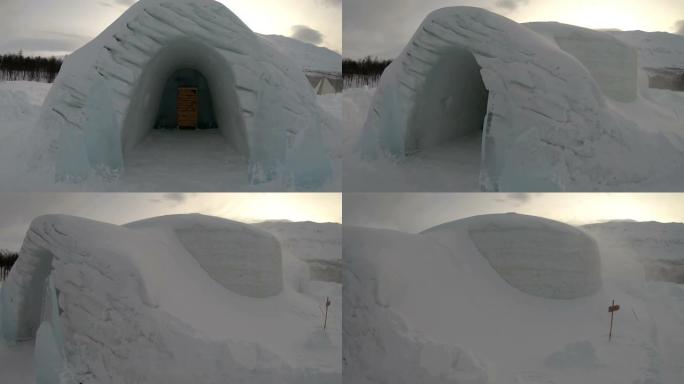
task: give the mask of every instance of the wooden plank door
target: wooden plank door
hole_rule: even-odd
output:
[[[179,87],[177,94],[177,121],[179,129],[197,129],[198,125],[198,88],[194,87]]]

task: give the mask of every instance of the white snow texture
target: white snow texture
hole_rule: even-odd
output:
[[[485,215],[452,223],[443,224],[425,231],[426,235],[448,236],[452,226],[459,228],[465,224],[474,244],[504,280],[522,291],[536,296],[554,299],[572,299],[594,294],[601,287],[601,269],[599,252],[595,241],[589,236],[576,228],[563,223],[531,216],[512,214],[506,215]]]
[[[172,0],[140,0],[90,43],[68,56],[44,104],[38,124],[39,135],[49,135],[49,146],[38,153],[39,160],[45,155],[54,157],[57,181],[81,181],[95,174],[106,176],[119,173],[125,169],[126,154],[147,135],[153,127],[165,82],[178,69],[193,69],[205,76],[210,86],[219,128],[229,145],[248,158],[249,178],[255,184],[281,179],[299,189],[317,188],[330,177],[331,165],[322,141],[322,116],[313,91],[300,67],[255,34],[223,5],[212,0],[187,2]]]
[[[486,10],[468,7],[454,7],[436,10],[427,17],[399,57],[384,72],[368,114],[359,148],[362,157],[372,160],[384,155],[402,160],[418,151],[425,150],[441,142],[463,139],[482,131],[481,158],[479,187],[485,191],[566,191],[627,190],[673,188],[673,181],[682,179],[684,140],[681,135],[647,124],[644,128],[613,105],[632,102],[639,99],[637,50],[607,33],[556,23],[537,23],[522,25]]]
[[[34,360],[37,383],[83,384],[106,383],[217,383],[232,382],[267,383],[340,383],[339,342],[331,340],[337,320],[330,318],[332,329],[327,333],[320,328],[320,315],[316,303],[307,304],[302,294],[283,286],[280,247],[273,236],[259,229],[227,220],[196,215],[167,216],[119,226],[74,217],[53,215],[40,217],[32,221],[17,262],[0,290],[1,330],[4,338],[9,344],[36,339]]]
[[[613,223],[585,226],[580,230],[546,219],[515,214],[478,216],[449,223],[418,234],[367,228],[344,227],[344,279],[343,302],[345,380],[357,384],[473,383],[560,384],[593,383],[680,383],[684,378],[683,351],[684,291],[682,285],[665,280],[649,279],[644,273],[647,259],[681,259],[683,224],[639,223]],[[608,339],[610,315],[607,309],[613,300],[622,307],[615,315],[612,340]],[[529,256],[521,259],[521,251],[529,252]],[[584,249],[590,254],[586,258],[580,255]]]

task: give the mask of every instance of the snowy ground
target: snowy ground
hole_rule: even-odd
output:
[[[631,383],[671,384],[684,382],[684,285],[669,282],[646,280],[639,254],[676,255],[681,260],[681,237],[676,238],[672,231],[681,233],[681,224],[665,224],[655,228],[642,224],[606,230],[600,226],[585,228],[597,241],[601,257],[602,286],[595,293],[572,300],[551,299],[533,296],[511,286],[477,250],[468,219],[455,222],[448,227],[421,234],[362,228],[346,228],[344,235],[345,257],[344,299],[345,347],[345,378],[355,383],[368,384],[383,382],[398,384],[420,383],[482,383],[526,384]],[[538,255],[562,246],[563,242],[545,243],[538,238],[520,239]],[[610,317],[607,309],[613,299],[622,307],[616,314],[612,341],[607,340]],[[543,277],[547,272],[540,259],[538,274]],[[489,241],[495,245],[499,237],[490,236]]]
[[[209,280],[188,255],[194,255],[200,263],[207,260],[201,253],[212,250],[211,239],[216,240],[215,229],[196,230],[193,217],[166,218],[156,221],[134,223],[125,228],[92,222],[85,231],[79,230],[80,222],[65,218],[47,219],[63,236],[75,238],[75,232],[89,232],[78,242],[87,249],[92,244],[112,252],[107,263],[108,277],[114,278],[124,249],[144,250],[145,257],[134,262],[143,277],[145,289],[154,303],[153,307],[138,306],[134,312],[114,314],[112,319],[101,319],[95,314],[79,312],[94,304],[113,305],[102,296],[94,295],[94,291],[107,290],[108,282],[79,293],[68,289],[69,300],[79,299],[71,305],[60,302],[79,315],[75,319],[64,313],[61,321],[70,324],[70,332],[77,332],[76,339],[87,338],[99,342],[108,340],[108,335],[121,316],[132,316],[127,329],[115,330],[121,340],[107,346],[120,357],[124,350],[131,361],[106,354],[106,350],[91,344],[93,354],[107,361],[101,364],[121,367],[156,378],[169,375],[170,382],[186,382],[183,378],[202,378],[210,382],[229,382],[234,379],[252,383],[270,383],[282,372],[282,383],[341,383],[342,288],[340,282],[315,278],[312,268],[307,268],[307,261],[321,259],[341,265],[341,226],[336,224],[294,223],[264,223],[261,227],[273,232],[282,243],[283,291],[277,295],[265,298],[251,298],[220,288]],[[34,341],[9,346],[0,340],[0,383],[34,384]],[[178,252],[178,239],[165,227],[178,228],[179,223],[189,219],[190,243],[182,242],[187,251]],[[248,248],[251,240],[238,230],[227,240]],[[320,310],[327,297],[331,301],[326,332],[322,330],[322,314]],[[86,277],[92,270],[80,264],[71,264],[65,268],[81,269],[82,283],[88,284],[92,280]],[[102,365],[87,358],[79,363],[90,365],[102,375]],[[152,338],[125,336],[140,331],[154,333]],[[124,294],[119,299],[132,306],[131,296]],[[117,247],[101,237],[103,228]],[[211,225],[211,218],[200,218],[195,222]],[[117,371],[111,375],[120,379],[128,376]],[[154,372],[156,366],[163,367],[166,373]],[[197,236],[203,233],[207,235],[197,242]],[[67,260],[72,256],[64,254],[60,260]],[[98,324],[96,330],[84,324]],[[40,236],[50,239],[49,231]]]
[[[114,191],[137,192],[168,191],[182,192],[269,191],[280,188],[278,182],[250,186],[247,177],[247,159],[229,147],[223,136],[215,131],[194,131],[188,132],[166,131],[153,131],[124,158],[126,169],[122,175],[115,175],[110,179],[93,180],[86,184],[51,183],[53,171],[48,167],[28,169],[29,159],[26,149],[31,147],[30,142],[37,139],[34,135],[34,125],[45,97],[50,88],[50,84],[19,81],[15,82],[0,82],[0,191]],[[318,96],[319,103],[324,111],[323,131],[325,143],[333,163],[333,178],[320,190],[325,191],[339,191],[342,187],[341,152],[339,148],[339,139],[342,129],[340,97],[336,95]]]

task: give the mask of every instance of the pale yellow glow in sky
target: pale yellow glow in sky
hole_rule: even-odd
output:
[[[674,22],[684,18],[684,0],[659,0],[657,3],[645,0],[602,0],[544,1],[536,0],[528,3],[507,16],[519,22],[544,21],[554,21],[596,29],[614,29],[674,32]]]
[[[233,220],[251,223],[272,220],[306,221],[323,222],[342,222],[341,193],[227,193],[225,194],[187,194],[179,195],[179,201],[170,200],[163,195],[145,194],[103,194],[97,199],[91,199],[90,208],[82,210],[86,212],[97,211],[97,206],[102,206],[101,202],[106,200],[113,209],[101,209],[98,215],[104,221],[120,224],[151,216],[185,213],[199,213],[227,218]]]

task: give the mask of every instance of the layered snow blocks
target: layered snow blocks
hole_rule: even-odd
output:
[[[404,50],[384,73],[368,114],[360,150],[365,158],[374,158],[382,154],[401,160],[418,150],[426,150],[433,145],[482,131],[480,189],[484,191],[573,191],[658,189],[658,179],[680,177],[684,163],[680,139],[647,127],[642,129],[612,108],[611,101],[630,102],[638,99],[637,52],[610,34],[557,23],[520,24],[480,8],[456,7],[437,10],[427,17]]]
[[[218,127],[232,147],[248,159],[250,181],[255,184],[281,179],[298,189],[314,188],[328,180],[332,167],[323,147],[320,110],[315,95],[304,74],[292,61],[264,42],[223,5],[211,0],[184,2],[164,0],[142,0],[133,6],[92,42],[68,56],[44,104],[38,125],[51,140],[49,155],[54,156],[56,180],[83,180],[94,174],[108,175],[125,170],[126,154],[154,127],[170,127],[175,122],[169,118],[169,88],[183,73],[210,94],[210,101],[200,105],[200,127]]]
[[[494,270],[509,284],[526,293],[536,296],[552,299],[573,299],[588,296],[596,292],[601,286],[601,265],[599,252],[595,240],[580,230],[567,224],[532,216],[513,214],[485,215],[438,226],[423,232],[427,235],[448,237],[450,231],[460,231],[465,226],[473,243],[481,255],[488,260]]]

